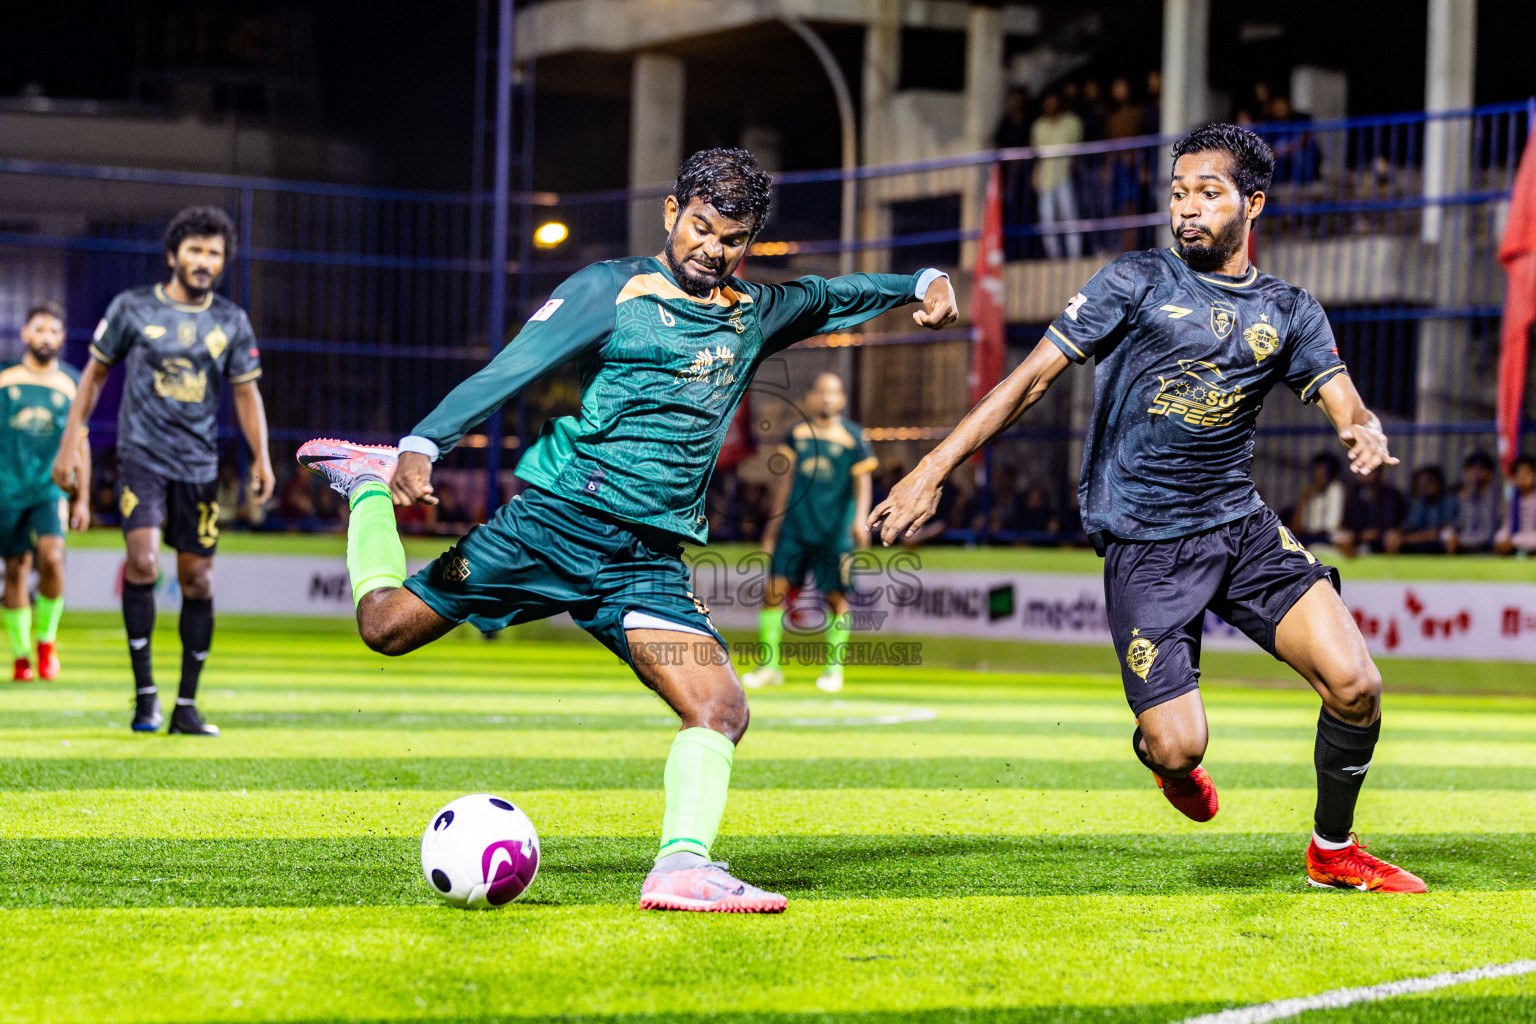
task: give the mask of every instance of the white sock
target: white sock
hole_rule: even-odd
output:
[[[1343,850],[1355,844],[1353,838],[1340,842],[1335,842],[1324,839],[1314,831],[1312,838],[1313,843],[1320,849],[1332,851]]]

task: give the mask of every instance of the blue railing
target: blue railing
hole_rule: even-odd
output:
[[[249,311],[266,355],[264,386],[281,466],[295,443],[320,433],[383,441],[397,437],[488,356],[489,196],[0,159],[0,354],[16,355],[19,318],[31,302],[62,297],[70,310],[68,357],[79,364],[96,320],[114,292],[164,276],[159,232],[174,210],[194,203],[224,206],[242,236],[225,290]],[[1314,291],[1327,307],[1345,357],[1367,399],[1380,408],[1411,463],[1454,467],[1468,450],[1492,448],[1493,374],[1503,287],[1495,252],[1517,160],[1531,127],[1531,103],[1515,103],[1435,115],[1421,113],[1259,126],[1283,158],[1255,239],[1258,265]],[[1010,341],[1023,350],[1096,267],[1127,248],[1161,244],[1166,220],[1160,182],[1170,139],[1142,137],[1039,150],[1008,149],[856,170],[859,235],[839,237],[844,179],[841,171],[793,171],[776,175],[776,215],[755,244],[746,272],[758,278],[837,272],[847,256],[860,269],[907,271],[923,265],[968,266],[973,256],[986,169],[998,162],[1004,174]],[[964,411],[965,332],[916,333],[893,318],[789,356],[786,379],[792,391],[812,369],[834,367],[855,375],[855,412],[877,436],[887,476],[907,466]],[[513,224],[561,219],[571,232],[563,246],[507,270],[526,277],[536,303],[563,277],[594,260],[659,248],[660,233],[631,232],[630,216],[666,194],[653,190],[516,196]],[[1014,500],[998,489],[1043,487],[1067,522],[1082,410],[1065,399],[1042,407],[994,448],[992,481],[952,525],[986,534],[996,511]],[[1278,400],[1264,414],[1256,466],[1262,490],[1279,506],[1296,490],[1305,457],[1329,441],[1315,414]],[[565,372],[529,391],[522,436],[574,403],[575,378]],[[1068,159],[1069,205],[1042,221],[1033,179],[1043,160]],[[761,519],[750,463],[716,516],[726,534]],[[473,435],[445,468],[472,494],[484,465],[484,438]],[[116,394],[109,392],[92,426],[104,445],[113,437]],[[288,507],[302,506],[303,480],[289,487]],[[241,458],[232,424],[225,425],[231,461]],[[766,414],[765,440],[783,426]]]

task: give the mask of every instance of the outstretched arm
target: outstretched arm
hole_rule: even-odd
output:
[[[806,277],[780,284],[763,286],[756,291],[759,319],[770,353],[812,336],[846,330],[891,309],[920,299],[924,308],[912,314],[915,324],[937,331],[954,323],[959,317],[958,305],[948,277],[934,268],[911,275],[868,274],[860,273],[829,279]]]
[[[1377,416],[1366,407],[1348,375],[1339,373],[1329,379],[1318,392],[1318,399],[1343,444],[1349,449],[1350,470],[1358,475],[1367,476],[1380,465],[1397,465],[1400,460],[1390,454],[1387,439]]]
[[[81,374],[75,397],[71,404],[57,454],[52,469],[52,478],[59,487],[69,493],[76,493],[78,485],[76,477],[81,465],[80,453],[84,436],[84,427],[98,402],[111,367],[93,356]]]
[[[1043,338],[1020,366],[975,406],[948,437],[920,461],[917,467],[893,488],[891,494],[870,513],[868,521],[872,532],[878,527],[881,542],[886,545],[913,533],[935,514],[943,484],[950,472],[1014,422],[1040,398],[1070,363],[1055,343]]]

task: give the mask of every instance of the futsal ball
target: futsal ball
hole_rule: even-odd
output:
[[[421,868],[428,884],[446,903],[463,908],[500,907],[518,898],[532,883],[538,871],[540,852],[536,829],[526,814],[506,799],[489,794],[472,794],[453,800],[438,811],[429,822],[421,842]]]

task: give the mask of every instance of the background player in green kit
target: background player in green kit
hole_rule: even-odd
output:
[[[748,726],[747,702],[707,610],[693,595],[680,544],[706,541],[705,496],[708,480],[733,413],[761,360],[805,337],[851,327],[889,309],[923,298],[917,324],[939,329],[956,319],[953,291],[937,270],[909,276],[857,274],[833,280],[809,277],[774,286],[742,281],[732,275],[769,212],[771,181],[747,151],[716,148],[689,157],[664,205],[665,246],[659,255],[592,264],[564,282],[492,363],[456,388],[401,444],[399,452],[320,439],[300,448],[299,460],[349,497],[349,564],[361,637],[375,651],[398,656],[437,639],[464,621],[486,631],[566,612],[630,666],[682,719],[664,771],[666,802],[660,853],[642,888],[641,908],[776,913],[786,900],[735,879],[707,856],[723,815],[734,749]],[[407,580],[404,551],[396,532],[393,505],[433,501],[431,462],[497,407],[545,372],[574,358],[582,380],[581,411],[547,423],[516,472],[530,487],[424,570]]]
[[[849,637],[847,590],[851,587],[850,562],[854,547],[868,547],[867,518],[872,500],[872,471],[878,465],[861,426],[840,416],[847,402],[843,383],[835,373],[819,374],[806,398],[807,419],[791,429],[778,455],[789,461],[775,488],[773,513],[763,534],[763,547],[772,557],[760,620],[760,637],[765,656],[763,667],[742,677],[747,689],[783,684],[779,657],[786,603],[792,603],[791,591],[811,578],[824,600],[828,618],[826,634],[827,661],[815,685],[825,692],[839,692],[843,685],[843,662]]]
[[[201,207],[180,211],[169,224],[163,238],[170,281],[128,290],[115,297],[98,326],[54,469],[54,480],[65,486],[74,478],[75,441],[96,405],[111,369],[120,362],[127,367],[117,433],[119,500],[126,546],[122,605],[136,690],[134,731],[156,731],[163,720],[152,670],[151,649],[161,537],[178,552],[177,567],[182,600],[180,620],[183,667],[170,733],[217,736],[217,728],[203,721],[195,705],[196,690],[213,635],[212,567],[218,536],[218,411],[224,383],[232,384],[236,418],[252,454],[248,497],[257,505],[271,497],[274,480],[268,452],[265,411],[256,381],[261,374],[259,353],[246,312],[214,291],[234,245],[234,226],[221,209]]]
[[[0,434],[0,554],[5,558],[4,619],[15,661],[14,680],[23,682],[34,678],[30,659],[34,618],[28,587],[34,550],[38,575],[38,597],[36,611],[37,675],[46,680],[56,679],[60,668],[54,642],[64,606],[64,536],[67,525],[81,531],[89,526],[90,452],[83,438],[78,443],[79,471],[72,499],[51,480],[51,469],[77,389],[79,373],[59,360],[65,329],[63,307],[51,303],[29,310],[21,335],[25,350],[22,360],[0,371],[0,419],[6,426]]]

